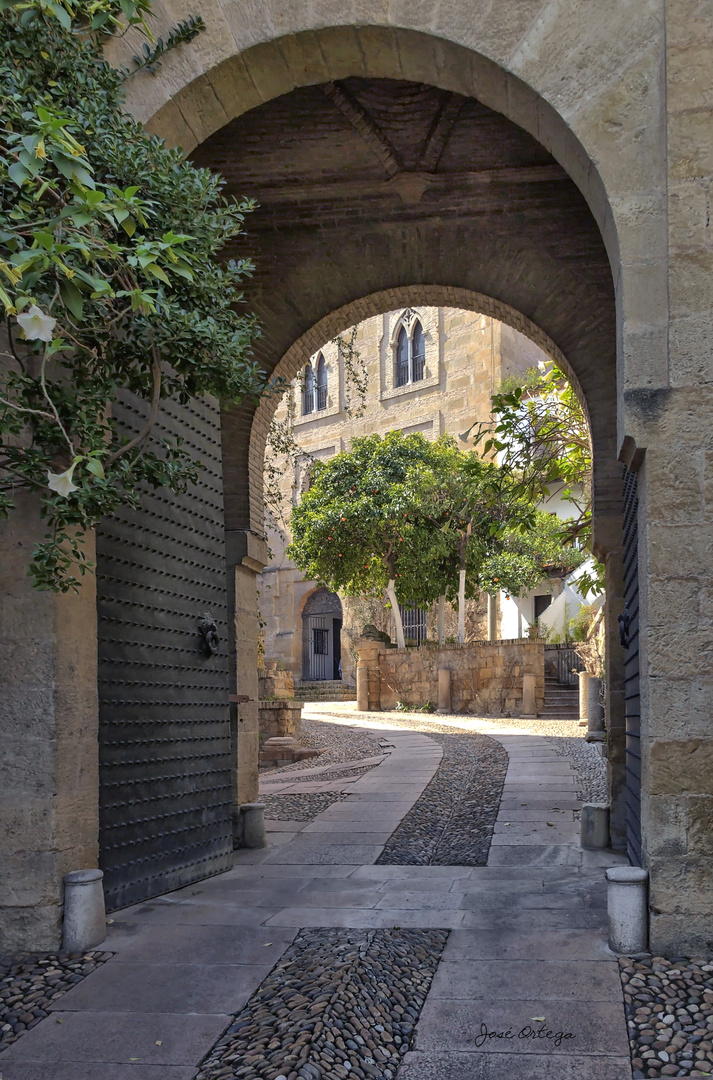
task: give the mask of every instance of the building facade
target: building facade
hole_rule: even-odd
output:
[[[292,385],[292,405],[283,400],[274,417],[281,424],[292,411],[294,437],[305,455],[290,463],[283,455],[272,462],[281,476],[282,511],[279,530],[273,526],[268,535],[272,559],[259,578],[260,610],[264,625],[264,655],[292,671],[296,683],[335,679],[354,680],[356,656],[350,644],[368,622],[392,634],[390,614],[382,601],[334,597],[315,582],[305,580],[286,554],[289,512],[307,486],[312,462],[324,461],[345,450],[357,436],[399,430],[406,434],[418,432],[432,440],[445,433],[455,436],[461,449],[473,449],[472,424],[489,421],[492,396],[508,378],[518,378],[549,359],[531,340],[496,319],[450,307],[425,307],[398,309],[364,321],[315,353]],[[437,640],[437,612],[403,609],[405,638]],[[468,602],[466,630],[469,640],[488,637],[486,598]],[[344,353],[353,350],[353,361],[367,374],[363,405],[350,384]],[[446,637],[455,637],[458,613],[446,605]],[[547,597],[549,585],[536,591]],[[493,636],[500,635],[498,618]]]

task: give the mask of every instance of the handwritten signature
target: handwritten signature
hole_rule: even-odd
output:
[[[534,1028],[529,1025],[525,1025],[518,1032],[514,1032],[509,1028],[505,1031],[489,1030],[485,1023],[481,1023],[480,1032],[475,1039],[475,1044],[479,1049],[490,1039],[543,1039],[552,1040],[555,1047],[559,1047],[564,1040],[576,1038],[572,1032],[555,1032],[546,1028],[544,1024],[539,1028]]]

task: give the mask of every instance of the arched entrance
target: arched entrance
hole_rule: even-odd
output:
[[[620,458],[639,476],[640,654],[641,658],[642,858],[652,870],[652,907],[657,925],[656,947],[703,947],[710,910],[700,899],[699,876],[710,875],[710,853],[689,822],[688,795],[708,792],[705,780],[690,771],[689,739],[700,735],[709,751],[710,683],[700,683],[700,657],[710,649],[706,619],[689,600],[689,578],[703,589],[711,572],[702,516],[703,480],[692,479],[690,461],[710,448],[710,254],[704,215],[692,213],[690,200],[673,194],[676,184],[710,177],[710,129],[704,106],[682,93],[679,74],[686,34],[675,3],[608,3],[605,12],[544,0],[499,9],[487,0],[475,0],[464,20],[462,5],[434,3],[376,8],[366,0],[357,0],[327,27],[323,7],[305,1],[251,8],[241,0],[209,0],[202,8],[211,40],[188,65],[182,55],[169,57],[154,84],[141,77],[129,84],[128,106],[154,129],[227,173],[235,192],[256,191],[265,217],[251,220],[251,249],[260,269],[248,301],[264,323],[257,356],[269,371],[316,325],[380,292],[412,287],[464,288],[502,303],[545,333],[566,358],[587,402],[595,450],[595,529],[598,553],[607,560],[610,771],[614,833],[623,839],[623,658],[615,618],[623,603]],[[222,423],[229,565],[239,619],[238,680],[249,697],[256,608],[248,577],[263,563],[261,477],[250,448],[263,442],[269,415],[246,408],[226,411]],[[376,92],[385,81],[416,84],[414,106],[400,110],[401,130],[411,137],[423,87],[477,102],[503,123],[476,147],[490,155],[475,190],[439,188],[443,137],[457,148],[461,113],[447,96],[423,137],[407,139],[419,162],[399,152]],[[341,137],[346,120],[381,167],[379,193],[363,160],[325,153],[310,95],[321,86],[319,104],[338,110],[330,132]],[[286,105],[280,133],[301,130],[300,146],[280,159],[280,141],[248,118],[272,119]],[[552,160],[499,160],[517,132],[527,134]],[[686,613],[685,645],[666,636],[671,608]],[[682,535],[697,556],[676,576]],[[355,185],[346,209],[342,197],[329,202],[342,181]],[[240,732],[249,752],[257,737],[246,721]],[[695,131],[704,152],[691,153],[687,131]],[[666,119],[669,111],[680,121],[677,136]],[[175,22],[171,0],[165,0],[164,17]],[[564,174],[542,172],[554,162]],[[358,310],[340,325],[359,321]]]
[[[302,678],[304,682],[331,680],[341,680],[341,642],[342,606],[339,596],[324,587],[311,594],[303,608],[302,617],[302,631],[303,653]]]

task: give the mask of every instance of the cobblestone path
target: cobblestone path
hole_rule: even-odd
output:
[[[238,1076],[242,1080],[274,1080],[279,1075],[288,1080],[343,1080],[347,1077],[394,1080],[402,1056],[412,1047],[415,1027],[449,933],[443,930],[302,930],[200,1067],[196,1080],[222,1080]]]
[[[381,864],[404,865],[482,866],[486,864],[507,769],[507,753],[499,744],[486,736],[471,733],[451,734],[430,733],[430,737],[443,746],[443,757],[434,778],[391,836],[377,862]]]

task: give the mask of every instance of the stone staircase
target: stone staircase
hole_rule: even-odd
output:
[[[539,712],[538,717],[544,719],[553,719],[573,721],[579,719],[579,693],[578,686],[569,686],[561,684],[555,676],[545,675],[545,699],[543,709]]]
[[[323,680],[311,682],[304,682],[295,689],[295,698],[300,701],[351,701],[356,700],[356,692],[355,688],[340,680]]]

